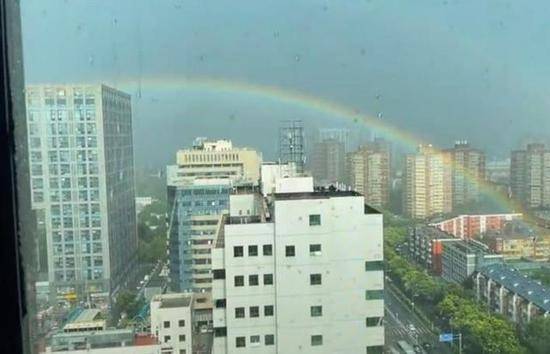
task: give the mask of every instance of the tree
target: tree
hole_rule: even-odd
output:
[[[137,294],[129,290],[122,290],[118,295],[116,299],[116,308],[119,314],[125,313],[129,319],[135,316],[139,310],[141,306],[141,301],[138,299],[136,299]]]
[[[510,323],[500,316],[490,314],[470,299],[460,297],[456,294],[448,294],[438,305],[439,312],[442,317],[447,318],[452,327],[462,333],[466,353],[509,354],[517,354],[522,353],[522,348],[519,342],[519,339]]]
[[[527,347],[531,353],[536,354],[545,354],[549,352],[550,344],[550,318],[546,318],[541,316],[532,320],[528,325],[525,334],[524,342]]]

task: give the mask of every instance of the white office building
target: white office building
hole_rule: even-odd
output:
[[[230,196],[230,215],[223,218],[224,227],[220,229],[212,255],[213,289],[214,354],[247,353],[342,353],[382,353],[384,344],[384,302],[382,214],[364,204],[364,197],[357,193],[346,191],[313,191],[312,179],[307,179],[303,191],[294,190],[290,193],[275,193],[272,202],[268,205],[260,194],[245,196],[239,194]]]
[[[193,294],[186,294],[176,293],[174,294],[167,294],[154,296],[150,304],[151,317],[151,332],[163,346],[162,354],[192,354],[192,346],[193,342],[192,333]]]

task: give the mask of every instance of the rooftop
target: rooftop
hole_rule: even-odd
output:
[[[448,239],[457,239],[454,236],[433,226],[431,226],[420,224],[422,225],[416,225],[413,230],[416,234],[420,234],[425,237],[427,237],[431,240]]]
[[[284,193],[275,193],[275,200],[290,200],[313,199],[326,199],[336,197],[338,197],[362,196],[360,193],[353,191],[325,190],[316,190],[318,191],[310,192]]]
[[[484,275],[505,287],[507,289],[515,293],[546,311],[550,311],[550,289],[545,287],[539,282],[521,274],[519,270],[510,267],[503,264],[493,264],[482,268],[478,271]]]
[[[478,254],[480,253],[489,254],[489,248],[485,245],[480,242],[474,240],[470,240],[466,241],[462,240],[458,242],[446,243],[445,247],[458,249],[461,252],[468,254]]]
[[[152,298],[155,301],[160,301],[160,306],[158,307],[163,309],[170,308],[189,307],[192,299],[192,295],[184,294],[177,294],[177,296],[160,296]]]
[[[72,323],[91,322],[95,321],[98,317],[100,313],[100,311],[96,309],[83,309],[75,318],[70,321]]]
[[[527,223],[521,220],[515,220],[506,223],[504,227],[500,230],[490,230],[485,233],[485,236],[490,238],[515,239],[521,239],[537,237],[550,235],[550,230],[527,224]]]

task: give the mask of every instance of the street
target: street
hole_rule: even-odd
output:
[[[411,309],[403,305],[397,298],[395,294],[386,281],[385,292],[385,308],[386,348],[386,352],[390,352],[390,347],[397,348],[397,342],[403,340],[407,341],[410,345],[418,344],[422,346],[423,343],[429,343],[432,347],[430,352],[437,353],[452,353],[448,345],[442,344],[438,342],[438,337],[432,333],[430,329],[420,320],[416,314],[412,313]],[[416,328],[412,332],[409,327],[411,324]],[[426,351],[421,352],[426,354]]]

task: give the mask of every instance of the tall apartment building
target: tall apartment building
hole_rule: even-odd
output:
[[[348,154],[347,159],[347,180],[352,190],[356,191],[364,195],[366,203],[375,207],[384,207],[388,205],[389,201],[390,173],[390,148],[388,143],[381,139],[375,139],[375,141],[365,145],[354,152]]]
[[[430,145],[424,146],[420,145],[416,154],[410,154],[406,156],[405,167],[404,211],[412,218],[423,219],[432,216],[436,214],[447,213],[452,210],[452,189],[451,166],[449,154],[445,152],[438,151]]]
[[[26,88],[28,133],[30,152],[29,160],[31,173],[32,205],[36,211],[40,228],[44,231],[38,243],[43,249],[37,253],[47,255],[47,270],[51,300],[60,297],[79,299],[90,294],[92,300],[99,294],[104,298],[115,291],[135,267],[137,252],[137,238],[134,181],[132,124],[130,96],[120,91],[101,85],[33,85]]]
[[[345,179],[345,161],[346,157],[344,144],[336,139],[327,139],[316,143],[314,146],[312,154],[311,163],[312,174],[317,185],[322,185],[322,186],[340,183],[343,183]]]
[[[550,207],[550,150],[545,148],[544,144],[529,144],[525,150],[520,150],[512,151],[511,160],[511,183],[512,197],[520,202],[529,208],[533,208]]]
[[[195,140],[193,148],[177,151],[177,166],[168,166],[167,175],[168,204],[171,211],[169,218],[169,250],[170,286],[173,291],[189,291],[202,292],[211,290],[211,250],[213,241],[221,219],[221,215],[229,211],[229,196],[231,189],[238,185],[258,185],[260,171],[261,155],[253,149],[233,147],[231,141],[224,140],[210,141],[201,138]]]
[[[224,218],[224,227],[220,230],[213,253],[213,290],[214,354],[251,352],[272,353],[382,353],[384,344],[384,290],[382,232],[382,215],[364,204],[364,197],[355,192],[333,191],[313,191],[313,183],[309,178],[302,191],[286,193],[284,188],[274,195],[274,201],[267,206],[259,195],[231,195],[231,214]],[[254,215],[246,216],[239,210],[254,210]]]
[[[343,144],[346,153],[351,151],[351,145],[350,130],[346,128],[319,128],[319,141],[322,141],[331,139],[336,140]]]
[[[472,148],[467,141],[457,141],[452,149],[447,149],[452,163],[452,200],[453,208],[465,205],[472,202],[478,202],[480,197],[480,186],[485,179],[485,154],[480,150]]]

